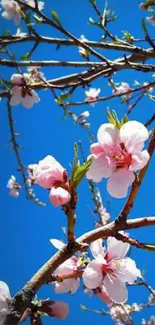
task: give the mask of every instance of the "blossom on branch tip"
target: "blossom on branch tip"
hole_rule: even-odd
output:
[[[112,237],[107,238],[107,251],[103,248],[102,243],[102,239],[99,239],[92,243],[90,246],[91,251],[94,258],[87,266],[83,274],[83,280],[86,287],[90,289],[95,289],[99,288],[100,292],[107,295],[113,302],[119,303],[123,303],[127,300],[128,294],[126,286],[126,282],[130,284],[133,284],[137,278],[142,276],[134,261],[130,258],[125,257],[130,247],[129,243],[124,243]]]
[[[69,293],[73,294],[78,290],[80,282],[80,279],[78,278],[68,278],[70,279],[65,279],[61,282],[53,282],[54,289],[56,293],[60,294],[61,293],[65,293],[69,292]],[[62,276],[75,271],[75,273],[78,269],[78,258],[75,256],[73,256],[67,260],[60,265],[54,272],[54,274]],[[53,246],[58,249],[60,249],[64,247],[66,245],[60,241],[56,239],[51,239],[50,241]]]
[[[141,123],[136,121],[129,121],[122,126],[119,131],[113,124],[107,123],[101,125],[97,133],[98,143],[92,144],[90,148],[91,154],[88,159],[93,158],[92,163],[88,172],[87,173],[87,178],[92,180],[96,182],[100,182],[104,178],[109,178],[107,184],[107,189],[110,195],[116,198],[122,198],[126,197],[129,186],[134,182],[135,178],[135,171],[140,170],[147,164],[150,157],[147,150],[143,150],[144,142],[149,138],[149,133],[145,126]]]
[[[24,107],[29,109],[30,108],[35,104],[33,103],[38,103],[40,100],[39,96],[37,94],[33,89],[29,88],[28,83],[27,83],[29,80],[29,74],[22,74],[24,75],[18,74],[13,74],[11,78],[12,83],[16,85],[12,87],[10,91],[11,96],[10,103],[11,106],[15,106],[21,103]]]
[[[117,87],[116,86],[113,90],[113,95],[117,95],[121,94],[125,92],[128,92],[130,89],[129,84],[124,82],[121,82],[121,85]]]
[[[15,24],[18,25],[19,25],[21,17],[21,14],[20,7],[16,1],[12,0],[1,0],[1,5],[4,10],[2,14],[2,17],[8,20],[9,20],[13,19]]]
[[[71,196],[69,192],[61,187],[57,187],[57,188],[52,187],[50,191],[49,198],[50,202],[56,207],[61,206],[59,205],[63,205],[67,203],[71,200]]]
[[[85,91],[86,98],[86,102],[87,101],[91,103],[89,104],[94,107],[95,103],[94,102],[92,103],[90,102],[95,100],[98,98],[99,94],[101,91],[101,90],[99,87],[98,89],[94,88],[91,88],[87,91]]]
[[[16,179],[12,174],[9,180],[8,179],[7,188],[11,191],[8,193],[12,196],[17,198],[19,195],[19,190],[21,187],[16,181]]]

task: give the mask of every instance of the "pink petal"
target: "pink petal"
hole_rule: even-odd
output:
[[[86,175],[88,179],[91,179],[96,182],[99,182],[103,179],[101,178],[106,178],[110,176],[112,173],[112,167],[111,169],[108,165],[108,162],[103,153],[97,157],[93,156],[95,155],[89,156],[90,159],[91,157],[93,158],[92,163],[89,170]]]
[[[64,243],[59,240],[55,239],[50,239],[50,241],[53,246],[58,249],[58,250],[63,248],[65,245]]]
[[[41,311],[51,316],[56,317],[61,319],[65,319],[68,316],[69,312],[69,305],[67,303],[59,301],[54,301],[46,300],[41,302]]]
[[[136,265],[135,261],[130,258],[125,258],[121,261],[120,262],[120,266],[122,270],[121,273],[121,280],[124,282],[129,282],[127,283],[132,284],[136,281],[137,277],[141,278],[141,274],[140,270],[136,267]]]
[[[108,180],[107,185],[107,189],[109,193],[112,197],[118,198],[122,198],[126,197],[128,189],[129,186],[134,182],[135,176],[131,171],[124,169],[119,169],[115,171]]]
[[[10,100],[10,104],[11,106],[15,106],[19,104],[20,104],[20,97],[17,95],[12,95]]]
[[[102,288],[96,289],[96,292],[100,299],[109,305],[111,305],[112,301],[112,300],[108,295],[104,286],[103,284],[101,287]]]
[[[93,256],[93,257],[97,258],[98,256],[99,255],[103,257],[105,256],[105,249],[102,244],[102,239],[99,239],[91,243],[90,248],[91,252]]]
[[[142,149],[144,145],[144,141],[146,141],[149,137],[149,133],[147,129],[142,123],[135,121],[129,121],[122,126],[120,130],[120,137],[122,142],[124,143],[127,150],[129,152],[134,154],[134,151],[142,150]]]
[[[102,262],[96,259],[96,260],[91,261],[88,265],[84,271],[83,276],[83,281],[85,286],[90,289],[94,289],[100,286],[102,282],[103,277],[102,270]]]
[[[59,205],[63,205],[67,203],[71,200],[71,196],[69,192],[66,190],[60,187],[56,188],[52,187],[49,195],[49,199],[52,204],[56,207],[61,206]]]
[[[129,168],[130,171],[133,171],[140,170],[145,167],[146,164],[148,163],[150,156],[147,150],[143,150],[142,152],[137,152],[136,154],[132,155],[132,162]]]
[[[104,123],[106,124],[102,124],[98,130],[97,136],[98,140],[98,141],[103,147],[105,151],[108,151],[114,147],[116,143],[119,143],[119,130],[113,125],[109,123]]]
[[[90,146],[90,150],[92,154],[98,155],[102,153],[103,153],[103,146],[98,143],[94,143]]]
[[[55,294],[56,293],[58,294],[70,292],[71,293],[75,293],[77,290],[79,286],[79,281],[81,280],[77,279],[67,279],[60,282],[56,282],[54,285]]]
[[[109,276],[109,274],[107,274],[104,279],[103,282],[104,285],[107,293],[108,295],[114,302],[119,303],[125,303],[127,299],[128,295],[128,294],[125,283],[120,280],[117,278]]]
[[[125,257],[130,247],[130,244],[126,243],[122,243],[124,242],[118,240],[115,238],[110,236],[107,240],[107,244],[108,248],[107,249],[108,261],[114,259],[119,259],[124,258],[124,255]]]

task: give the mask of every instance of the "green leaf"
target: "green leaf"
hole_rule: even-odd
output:
[[[5,48],[0,48],[0,52],[2,53],[6,53],[6,52]]]
[[[56,11],[51,11],[51,14],[54,21],[57,25],[61,26],[61,24],[59,18],[59,17]]]
[[[129,121],[128,116],[125,114],[121,121],[121,126],[122,126]]]
[[[143,20],[142,18],[142,22],[141,25],[142,23],[142,28],[145,34],[147,34],[148,33],[147,28],[145,22],[144,18]]]
[[[60,105],[66,100],[70,98],[70,93],[62,93],[61,96],[56,99],[57,104]]]
[[[108,108],[107,110],[107,114],[106,112],[107,118],[109,122],[110,123],[114,125],[115,125],[115,121],[111,114],[110,110]]]
[[[21,59],[25,60],[29,60],[30,58],[30,52],[29,52],[25,54],[20,57]]]
[[[35,20],[35,22],[39,24],[43,22],[43,19],[42,18],[37,16],[38,15],[33,15],[33,16]]]
[[[89,23],[93,25],[97,23],[90,17],[89,19]]]
[[[87,160],[83,165],[80,165],[73,170],[73,177],[72,182],[73,180],[73,186],[76,188],[81,182],[85,175],[89,169],[91,165],[92,161],[92,159]]]
[[[9,81],[4,79],[0,79],[0,83],[10,88],[11,86],[12,88],[12,82]]]
[[[146,96],[148,97],[153,101],[155,101],[155,96],[151,95],[147,93]]]
[[[81,310],[83,311],[87,311],[87,309],[85,305],[80,304]]]

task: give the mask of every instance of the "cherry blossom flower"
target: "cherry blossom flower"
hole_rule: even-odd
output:
[[[43,312],[49,315],[60,319],[64,319],[68,316],[69,312],[69,305],[67,303],[59,301],[55,301],[45,300],[46,301],[41,301],[41,305],[40,308],[41,312]]]
[[[82,57],[87,58],[89,57],[88,51],[84,48],[80,46],[79,49],[79,53]],[[81,42],[85,42],[89,40],[87,39],[86,39],[84,35],[81,35],[80,40]]]
[[[66,171],[62,166],[53,156],[49,155],[47,156],[37,164],[31,165],[29,165],[29,169],[33,169],[32,172],[33,172],[33,176],[37,184],[44,188],[51,189],[52,186],[56,183],[65,183],[67,179],[67,176]]]
[[[50,191],[49,198],[50,202],[56,207],[61,206],[59,205],[63,205],[67,203],[71,200],[71,196],[69,192],[61,187],[57,187],[57,188],[52,187]]]
[[[90,289],[100,288],[100,291],[107,295],[111,300],[117,303],[123,303],[127,300],[128,294],[126,286],[126,281],[130,284],[134,283],[137,277],[141,277],[141,273],[137,268],[135,262],[130,258],[125,257],[129,249],[130,245],[126,243],[119,241],[113,237],[109,237],[107,241],[107,252],[102,245],[102,239],[99,239],[92,243],[90,246],[91,251],[94,258],[87,266],[83,274],[83,280],[86,287]]]
[[[87,91],[85,91],[86,98],[85,100],[89,102],[92,107],[94,107],[95,103],[94,102],[92,103],[90,102],[96,100],[98,97],[101,90],[100,88],[96,89],[97,88],[91,88]]]
[[[26,108],[30,108],[35,104],[33,103],[37,103],[41,100],[40,99],[36,92],[28,87],[27,81],[29,81],[29,74],[22,74],[24,75],[18,74],[13,74],[11,78],[12,83],[16,85],[12,87],[10,91],[11,96],[10,103],[11,106],[15,106],[21,103]]]
[[[129,121],[122,126],[119,131],[114,125],[109,123],[103,124],[100,127],[97,134],[98,142],[91,145],[90,150],[91,154],[88,158],[93,158],[92,163],[88,172],[87,173],[87,178],[92,180],[96,182],[100,182],[104,178],[109,178],[107,184],[107,189],[110,195],[116,198],[123,198],[127,195],[128,187],[134,182],[135,178],[135,171],[140,170],[146,165],[149,159],[149,154],[147,150],[142,150],[144,145],[144,141],[148,140],[149,135],[148,131],[142,123],[135,121]]]
[[[16,1],[12,0],[2,0],[0,4],[1,4],[1,5],[4,10],[2,14],[2,17],[8,20],[9,20],[13,19],[15,24],[18,25],[20,22],[21,16],[20,7]]]
[[[128,92],[130,89],[129,84],[124,82],[121,82],[121,85],[113,89],[113,94],[116,95],[121,94],[125,92]]]
[[[17,198],[19,195],[19,190],[21,187],[16,181],[16,180],[15,176],[11,175],[10,179],[8,180],[7,187],[10,191],[9,194],[14,197]]]
[[[5,282],[1,281],[0,282],[0,325],[3,320],[3,316],[4,317],[8,309],[8,303],[11,298],[11,297],[8,285]]]
[[[152,17],[146,17],[147,22],[148,22],[153,26],[155,26],[155,16],[150,16]]]
[[[80,282],[80,279],[78,278],[69,278],[71,279],[66,279],[61,282],[53,282],[54,289],[56,293],[60,294],[61,293],[66,293],[68,292],[72,294],[76,292],[78,290]],[[60,275],[64,275],[70,273],[74,271],[76,272],[78,269],[78,258],[75,256],[73,256],[59,266],[54,272],[54,274]],[[53,246],[58,249],[60,249],[64,247],[64,243],[56,239],[51,239],[50,241]]]

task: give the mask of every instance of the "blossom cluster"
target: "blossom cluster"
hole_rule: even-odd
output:
[[[50,190],[49,197],[50,202],[56,207],[62,205],[63,205],[69,202],[71,198],[71,196],[69,192],[69,187],[67,179],[67,172],[55,158],[49,155],[42,160],[37,164],[33,164],[28,166],[31,181],[32,181],[44,188]]]
[[[12,0],[1,0],[1,5],[4,10],[2,13],[2,17],[8,20],[12,20],[13,19],[15,24],[18,25],[20,24],[21,16],[22,18],[22,9],[16,1]],[[35,7],[35,1],[33,0],[24,0],[23,2],[33,8]],[[44,7],[44,2],[40,1],[38,1],[38,9],[41,11]]]

